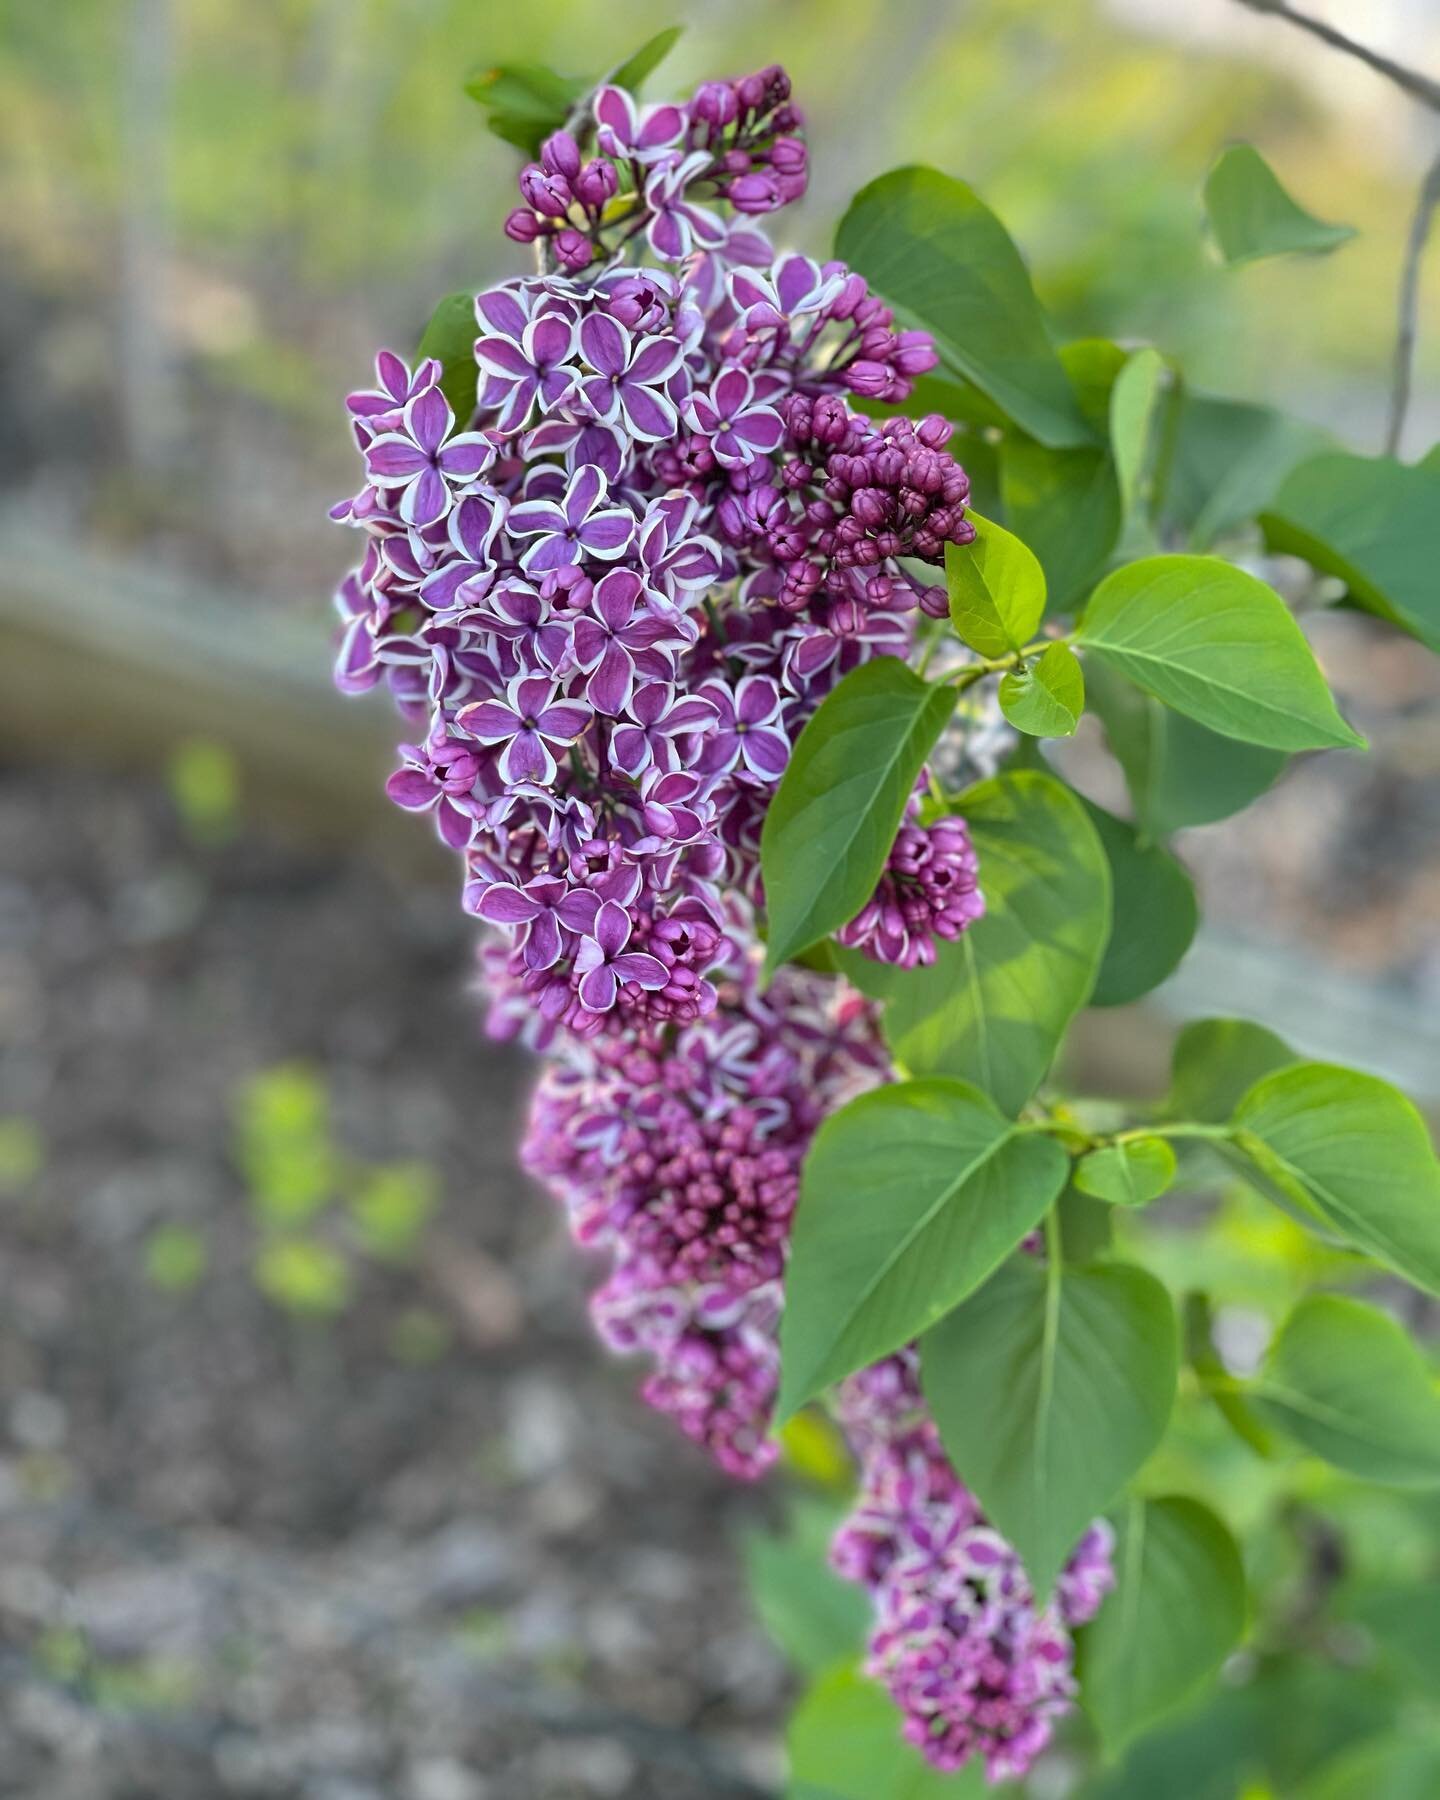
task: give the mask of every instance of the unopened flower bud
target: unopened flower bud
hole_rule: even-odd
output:
[[[581,169],[581,156],[578,144],[573,136],[566,130],[560,130],[551,134],[541,146],[541,162],[546,172],[572,181]]]
[[[594,158],[583,166],[571,183],[576,199],[591,212],[599,212],[618,191],[618,176],[612,163],[602,158]]]
[[[738,116],[739,106],[733,89],[728,83],[716,81],[701,83],[690,103],[690,117],[714,128],[723,128],[733,123]]]
[[[532,243],[545,232],[545,228],[529,208],[516,208],[507,216],[503,228],[506,236],[512,241],[524,244]]]
[[[560,218],[566,216],[572,197],[568,183],[561,176],[549,174],[538,164],[530,164],[523,170],[519,179],[520,191],[533,210],[545,216]]]
[[[578,230],[568,227],[558,233],[554,241],[558,260],[569,272],[576,272],[588,266],[593,259],[593,248],[588,238]]]

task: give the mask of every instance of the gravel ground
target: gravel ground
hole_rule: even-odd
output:
[[[773,1792],[786,1676],[751,1620],[734,1559],[734,1527],[767,1503],[732,1490],[634,1397],[634,1371],[596,1352],[583,1315],[585,1275],[544,1198],[527,1189],[512,1164],[525,1060],[482,1041],[464,984],[469,934],[448,893],[361,859],[274,843],[253,832],[211,851],[186,840],[163,789],[125,778],[20,771],[0,775],[0,1117],[31,1122],[43,1154],[30,1172],[25,1125],[0,1157],[0,1438],[0,1795],[42,1800],[564,1800],[586,1796],[695,1800]],[[306,1058],[330,1085],[337,1139],[353,1158],[425,1157],[443,1176],[444,1202],[410,1265],[358,1260],[354,1303],[325,1325],[279,1309],[255,1286],[256,1224],[230,1150],[234,1094],[257,1069]],[[209,1264],[192,1286],[167,1289],[146,1264],[157,1227],[197,1232]]]

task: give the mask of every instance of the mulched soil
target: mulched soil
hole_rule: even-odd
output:
[[[20,770],[0,774],[0,1115],[34,1122],[44,1162],[0,1201],[0,1795],[40,1800],[579,1800],[720,1800],[775,1791],[787,1676],[752,1621],[734,1553],[735,1528],[770,1503],[734,1489],[634,1397],[636,1371],[596,1350],[583,1313],[587,1278],[550,1204],[517,1175],[513,1151],[530,1068],[521,1054],[486,1043],[465,981],[472,936],[449,891],[363,858],[246,833],[219,851],[187,842],[162,787],[133,778]],[[233,1094],[254,1071],[299,1057],[324,1072],[345,1151],[374,1161],[423,1156],[442,1171],[446,1201],[413,1266],[366,1265],[350,1310],[324,1326],[283,1313],[255,1287],[256,1226],[230,1152]],[[202,1232],[211,1262],[198,1286],[170,1293],[146,1273],[146,1241],[167,1223]],[[420,1307],[450,1341],[429,1361],[396,1354],[396,1334]]]

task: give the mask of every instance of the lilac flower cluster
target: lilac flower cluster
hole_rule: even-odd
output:
[[[857,1505],[834,1539],[831,1556],[838,1573],[869,1588],[876,1611],[866,1670],[885,1685],[905,1717],[904,1733],[937,1768],[952,1772],[979,1755],[992,1781],[1022,1777],[1050,1738],[1054,1718],[1068,1709],[1074,1694],[1072,1630],[1093,1617],[1113,1583],[1111,1529],[1101,1520],[1090,1527],[1057,1580],[1054,1597],[1038,1610],[1028,1578],[1013,1548],[988,1524],[975,1498],[951,1468],[919,1391],[916,1353],[909,1349],[847,1380],[837,1395],[837,1411],[861,1466]]]
[[[381,352],[374,386],[347,401],[365,481],[332,515],[363,533],[363,556],[336,596],[343,626],[335,679],[350,694],[385,683],[412,728],[387,791],[464,859],[463,906],[492,929],[480,956],[492,1031],[549,1053],[522,1153],[527,1168],[564,1202],[576,1241],[610,1258],[593,1314],[607,1344],[651,1359],[645,1396],[738,1477],[769,1466],[784,1272],[802,1161],[822,1117],[889,1073],[870,1005],[839,983],[792,968],[758,992],[759,829],[798,732],[838,680],[872,656],[909,654],[919,621],[944,613],[944,546],[969,541],[968,486],[942,418],[870,420],[851,403],[903,401],[937,355],[842,265],[775,253],[753,220],[803,192],[807,160],[784,72],[772,68],[733,83],[705,83],[687,104],[644,107],[613,85],[599,89],[525,171],[507,235],[536,247],[538,271],[475,296],[474,373]],[[917,965],[981,914],[975,858],[963,820],[922,823],[913,807],[875,894],[842,938],[880,961]],[[1036,1719],[1064,1697],[1064,1672],[1033,1694]]]
[[[787,968],[760,994],[752,928],[743,905],[731,904],[735,927],[726,934],[714,976],[720,1001],[712,1016],[669,1032],[598,1037],[579,1055],[550,1064],[538,1088],[522,1153],[526,1167],[564,1201],[576,1242],[610,1254],[613,1270],[592,1304],[602,1338],[618,1352],[646,1352],[655,1364],[644,1394],[729,1472],[748,1479],[764,1471],[777,1452],[767,1432],[778,1380],[781,1280],[803,1157],[824,1114],[883,1077],[887,1066],[870,1006],[818,976]]]
[[[859,914],[836,934],[837,943],[866,952],[875,960],[904,967],[927,965],[935,960],[937,939],[954,940],[984,913],[984,900],[978,886],[978,862],[965,821],[956,815],[943,815],[927,827],[918,823],[919,801],[916,795],[900,829],[877,890]]]

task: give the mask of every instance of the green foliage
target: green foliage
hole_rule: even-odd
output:
[[[1363,746],[1365,742],[1342,721],[1302,634],[1281,599],[1255,577],[1215,557],[1159,556],[1133,563],[1109,576],[1093,594],[1080,623],[1079,642],[1151,695],[1220,734],[1281,750]]]
[[[1287,762],[1285,753],[1223,736],[1166,707],[1099,659],[1091,659],[1086,673],[1087,697],[1091,710],[1102,720],[1108,745],[1124,773],[1137,825],[1146,836],[1162,839],[1179,830],[1225,818],[1249,805],[1272,785]]]
[[[1091,1005],[1104,1006],[1126,1004],[1149,992],[1172,973],[1190,947],[1198,922],[1198,906],[1193,883],[1177,859],[1161,844],[1143,841],[1135,827],[1086,800],[1086,811],[1100,839],[1110,867],[1113,925],[1091,997]]]
[[[1145,348],[1130,356],[1114,379],[1110,392],[1109,423],[1111,448],[1124,517],[1129,520],[1139,509],[1147,510],[1154,497],[1154,483],[1166,397],[1172,382],[1165,360],[1154,348]]]
[[[769,929],[767,967],[772,970],[854,918],[870,898],[882,872],[916,779],[956,703],[953,688],[928,685],[896,658],[876,658],[850,673],[816,710],[801,732],[782,782],[766,813],[761,844]]]
[[[455,416],[458,428],[464,431],[475,411],[477,400],[477,373],[473,350],[478,331],[473,292],[466,290],[450,294],[438,303],[426,327],[416,351],[416,361],[434,357],[441,365],[440,387]]]
[[[1304,1788],[1298,1800],[1381,1800],[1431,1800],[1440,1789],[1440,1733],[1433,1729],[1412,1735],[1393,1735],[1354,1748],[1321,1771]]]
[[[1053,448],[1087,443],[1092,435],[1054,351],[1024,263],[1004,227],[968,185],[927,167],[911,167],[891,172],[866,186],[855,197],[836,232],[835,255],[861,274],[906,323],[932,332],[948,372],[969,380],[1036,441]]]
[[[1209,224],[1222,258],[1231,267],[1279,254],[1327,252],[1356,235],[1352,227],[1328,224],[1312,216],[1293,199],[1256,149],[1242,142],[1225,149],[1206,178],[1204,197]]]
[[[1238,1019],[1209,1019],[1189,1023],[1178,1033],[1173,1051],[1171,1091],[1164,1110],[1167,1117],[1219,1124],[1228,1121],[1247,1092],[1264,1076],[1300,1060],[1283,1040],[1257,1023]]]
[[[240,774],[234,755],[226,746],[207,739],[192,739],[178,745],[169,757],[166,770],[171,796],[187,833],[199,844],[217,844],[230,840],[240,826]]]
[[[1021,732],[1040,737],[1073,736],[1085,707],[1084,678],[1079,660],[1066,644],[1054,641],[1035,660],[1023,662],[1002,677],[999,687],[999,702],[1006,719]]]
[[[44,1168],[46,1158],[44,1141],[38,1129],[32,1121],[18,1114],[0,1118],[0,1194],[17,1193],[34,1181]]]
[[[191,1289],[202,1280],[207,1270],[209,1257],[205,1238],[194,1229],[173,1224],[156,1227],[145,1240],[144,1264],[147,1277],[155,1286],[167,1291],[179,1293]]]
[[[1163,1195],[1173,1183],[1177,1167],[1174,1151],[1164,1138],[1142,1134],[1085,1153],[1076,1164],[1073,1180],[1078,1191],[1114,1205],[1141,1206]]]
[[[412,1254],[424,1228],[438,1206],[440,1198],[439,1176],[431,1165],[420,1163],[405,1163],[378,1167],[364,1172],[349,1204],[361,1243],[373,1255],[382,1259],[403,1260]]]
[[[1043,1267],[1024,1255],[1006,1263],[988,1283],[923,1337],[921,1379],[947,1451],[997,1528],[1019,1550],[1038,1594],[1045,1594],[1091,1518],[1105,1509],[1158,1444],[1170,1415],[1176,1384],[1179,1344],[1174,1312],[1164,1287],[1141,1267],[1116,1262],[1071,1269],[1053,1255]]]
[[[255,1279],[262,1292],[283,1309],[303,1317],[329,1317],[343,1310],[350,1300],[351,1278],[348,1264],[339,1252],[317,1239],[295,1235],[271,1237],[259,1247],[255,1265]]]
[[[1264,406],[1187,390],[1179,397],[1177,428],[1163,511],[1165,527],[1185,536],[1184,548],[1202,552],[1241,525],[1263,514],[1292,470],[1332,445],[1328,435],[1317,427]]]
[[[669,55],[684,33],[684,26],[673,26],[658,32],[613,70],[608,78],[613,84],[632,93],[638,93],[650,75],[654,73]]]
[[[1216,1669],[1240,1638],[1246,1618],[1246,1583],[1239,1552],[1229,1532],[1213,1513],[1190,1498],[1172,1496],[1155,1499],[1132,1498],[1116,1519],[1116,1590],[1080,1638],[1078,1666],[1086,1708],[1111,1754],[1192,1695]]]
[[[1440,557],[1440,463],[1433,458],[1411,467],[1387,457],[1369,458],[1338,453],[1314,458],[1293,469],[1272,500],[1260,510],[1268,546],[1301,557],[1323,573],[1343,580],[1351,602],[1399,626],[1435,651],[1440,651],[1440,587],[1434,576]]]
[[[837,1503],[802,1497],[791,1502],[784,1532],[747,1531],[741,1542],[749,1585],[761,1622],[776,1645],[799,1670],[818,1676],[845,1659],[859,1655],[870,1620],[869,1599],[855,1585],[841,1580],[828,1566],[828,1547],[845,1509]]]
[[[1409,1101],[1381,1079],[1330,1065],[1303,1062],[1263,1077],[1242,1099],[1233,1117],[1234,1143],[1267,1190],[1430,1292],[1440,1292],[1440,1167],[1421,1116]]]
[[[950,1777],[931,1769],[898,1734],[894,1709],[884,1691],[848,1667],[841,1667],[820,1678],[804,1697],[792,1717],[787,1742],[791,1772],[785,1800],[978,1800],[989,1791],[975,1766]]]
[[[986,912],[956,943],[942,945],[932,970],[884,971],[878,981],[857,970],[862,983],[886,998],[885,1033],[898,1062],[914,1074],[948,1074],[980,1086],[1009,1116],[1017,1115],[1045,1075],[1069,1023],[1092,991],[1110,928],[1109,870],[1104,851],[1079,799],[1051,775],[1021,770],[982,782],[959,797],[955,807],[969,823],[983,875]]]
[[[466,82],[466,91],[487,113],[489,130],[530,157],[536,156],[544,139],[563,126],[569,112],[591,85],[587,78],[562,76],[538,63],[520,61],[479,71]]]
[[[887,1086],[861,1096],[823,1123],[808,1157],[794,1229],[781,1331],[782,1380],[777,1412],[783,1419],[823,1388],[916,1338],[982,1283],[1043,1216],[1063,1186],[1068,1159],[1053,1139],[1019,1132],[980,1090],[961,1081],[931,1079]]]
[[[1036,556],[1018,537],[972,510],[967,515],[977,534],[969,545],[947,544],[945,561],[952,622],[962,641],[985,658],[1000,658],[1029,644],[1045,611],[1046,580]]]
[[[1440,1486],[1440,1399],[1431,1373],[1402,1327],[1386,1314],[1345,1296],[1310,1295],[1292,1312],[1272,1345],[1253,1401],[1262,1415],[1319,1457],[1366,1480],[1405,1486]]]

